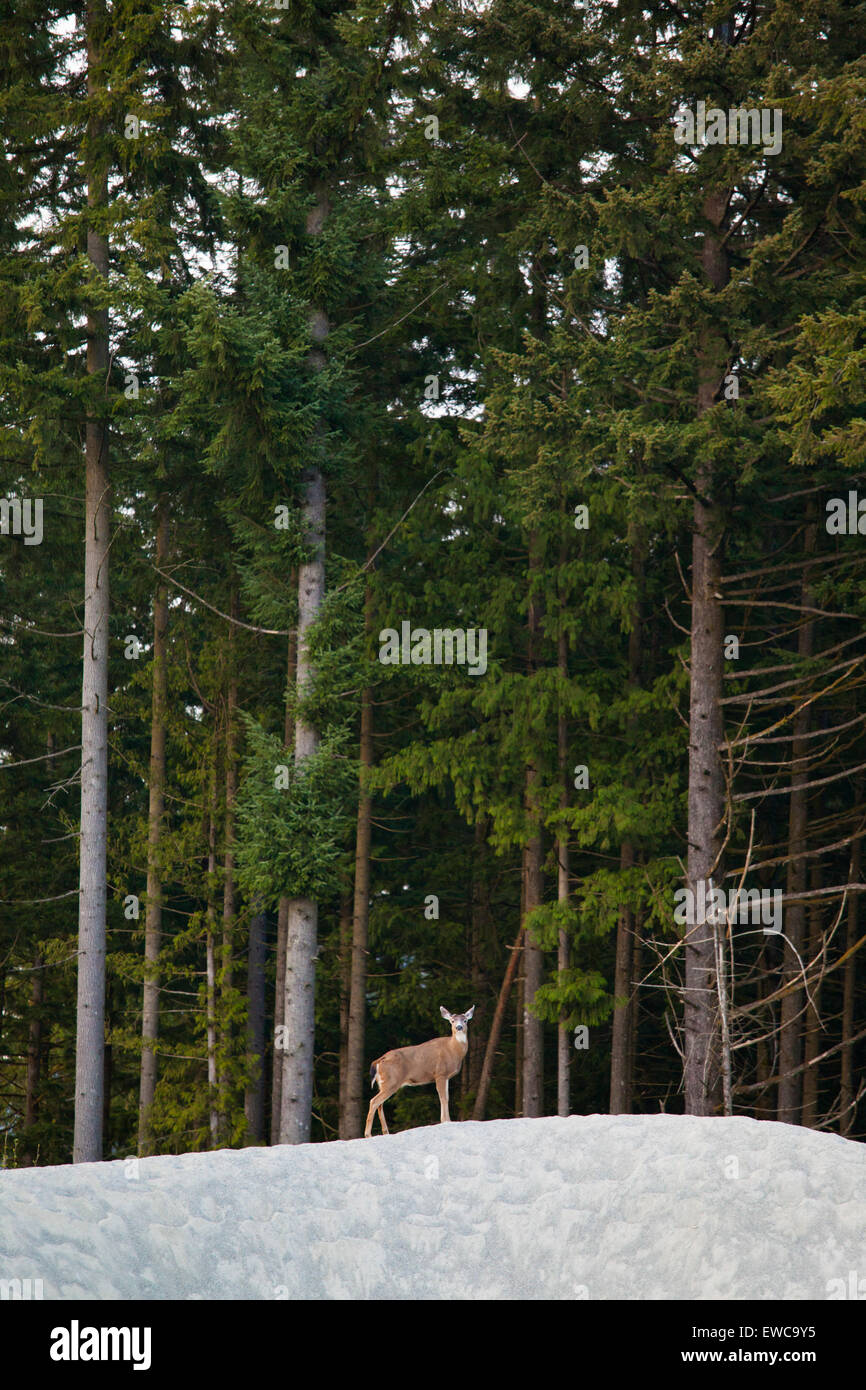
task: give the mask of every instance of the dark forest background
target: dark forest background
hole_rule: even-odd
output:
[[[620,1111],[748,1114],[866,1137],[866,920],[861,910],[866,757],[866,4],[565,3],[561,0],[300,0],[18,2],[0,7],[0,492],[6,499],[0,548],[0,1165],[360,1135],[374,1057],[443,1032],[438,1009],[475,1010],[467,1060],[451,1092],[454,1119]],[[673,919],[676,890],[707,882],[783,893],[782,933],[739,921],[689,934]],[[382,664],[380,632],[401,626],[487,630],[487,667]],[[675,115],[698,105],[779,111],[783,143],[678,144]],[[400,1092],[388,1106],[396,1130],[438,1119],[433,1087]],[[42,502],[42,542],[24,534],[25,499]]]

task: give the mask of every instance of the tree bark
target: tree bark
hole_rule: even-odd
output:
[[[819,1065],[815,1061],[821,1050],[821,1022],[820,1011],[822,982],[820,976],[810,987],[811,1002],[807,1004],[805,1024],[804,1061],[807,1065],[803,1073],[801,1122],[803,1126],[815,1128],[818,1123]],[[816,959],[821,945],[824,910],[820,898],[809,904],[809,937],[806,963]],[[814,862],[811,874],[811,887],[816,890],[822,886],[822,874],[820,862]]]
[[[755,1080],[768,1088],[772,1072],[769,1041],[762,1031],[756,1042]],[[764,998],[772,991],[769,977],[768,950],[767,939],[763,937],[757,960],[757,990],[759,997]],[[765,1108],[762,1102],[765,1091],[759,1089],[752,1105],[754,1119],[761,1119]]]
[[[270,1144],[274,1145],[279,1142],[282,1095],[282,1067],[283,1051],[281,1046],[277,1045],[285,1019],[285,976],[288,927],[289,901],[287,895],[279,899],[278,910],[275,996],[274,1025],[274,1041],[272,1071],[272,1098]],[[284,729],[284,743],[287,750],[294,747],[294,722],[288,692],[293,688],[296,676],[297,654],[297,628],[292,627],[287,646],[287,694]],[[297,571],[293,569],[290,576],[290,583],[294,589],[297,585]]]
[[[265,979],[267,915],[264,911],[254,910],[250,921],[247,980],[247,1042],[248,1056],[253,1066],[253,1074],[245,1090],[244,1110],[250,1137],[257,1144],[265,1144]]]
[[[22,1166],[30,1166],[38,1160],[28,1133],[38,1120],[42,1046],[44,988],[44,959],[38,949],[34,957],[30,1004],[30,1017],[28,1027],[28,1043],[23,1124],[25,1135],[25,1149],[22,1158]]]
[[[285,896],[279,899],[278,910],[275,997],[274,1038],[272,1081],[271,1145],[279,1143],[282,1101],[282,1083],[283,1049],[281,1041],[285,1020],[285,1001],[286,955],[288,935],[289,899]]]
[[[317,947],[318,904],[308,897],[291,897],[288,908],[285,984],[284,1043],[280,1129],[280,1143],[292,1144],[310,1142],[313,1089],[315,962]],[[303,513],[305,534],[310,558],[299,567],[299,602],[297,688],[300,700],[308,693],[314,674],[309,651],[309,630],[321,610],[324,594],[325,485],[320,469],[311,467],[305,474]],[[298,767],[318,748],[318,732],[300,715],[295,724],[295,762]]]
[[[207,928],[206,937],[206,1011],[209,1126],[212,1147],[216,1149],[219,1139],[216,997],[217,981],[216,948],[216,912],[214,898],[215,890],[216,856],[218,731],[215,726],[213,733],[213,761],[211,769],[208,828]]]
[[[238,693],[236,643],[238,630],[230,623],[227,638],[227,666],[225,690],[223,844],[223,878],[221,940],[218,951],[218,991],[221,1002],[220,1021],[220,1063],[218,1070],[220,1126],[223,1139],[233,1108],[233,1084],[231,1060],[235,1051],[233,1009],[236,902],[234,837],[237,790],[237,717]],[[237,589],[233,581],[230,596],[230,616],[236,619],[240,616]]]
[[[631,995],[631,988],[634,942],[634,913],[624,906],[620,911],[617,927],[614,984],[614,997],[624,1002],[614,1009],[611,1051],[610,1114],[631,1113],[632,1078],[630,1073]],[[620,853],[620,869],[625,872],[634,865],[634,851],[631,843],[623,842]]]
[[[154,624],[153,635],[147,867],[145,931],[145,971],[143,992],[138,1153],[144,1156],[152,1152],[152,1113],[157,1077],[157,1042],[159,1031],[159,962],[162,921],[162,885],[160,859],[160,844],[165,801],[167,714],[167,650],[168,604],[166,583],[158,576],[154,597]],[[168,503],[163,494],[158,500],[155,511],[156,567],[164,570],[168,549]]]
[[[811,721],[811,704],[806,701],[794,716],[792,728],[791,794],[789,800],[788,857],[786,892],[791,894],[805,892],[807,884],[807,862],[803,855],[807,847],[808,821],[809,742],[808,737]],[[797,1071],[801,1058],[804,995],[802,989],[794,989],[782,998],[779,1043],[779,1076],[777,1117],[779,1121],[798,1124],[801,1117],[801,1073]],[[806,930],[806,909],[803,901],[793,901],[788,905],[785,916],[785,937],[782,973],[783,983],[790,983],[800,975]],[[798,657],[805,661],[813,654],[815,626],[813,617],[805,617],[798,634]],[[816,551],[817,524],[810,518],[804,531],[804,552],[807,557]],[[803,572],[801,601],[804,608],[815,607],[809,566]]]
[[[525,1035],[524,1031],[525,961],[526,937],[524,930],[524,947],[518,969],[517,982],[515,1020],[515,1068],[514,1117],[523,1117],[524,1065],[524,1049]]]
[[[525,1117],[540,1117],[543,1113],[543,1023],[531,1012],[535,995],[543,980],[543,951],[532,936],[531,930],[525,929],[523,991],[521,1010],[523,1046],[522,1069],[522,1094],[519,1112]],[[532,755],[525,771],[525,806],[528,830],[528,838],[523,850],[524,906],[524,927],[531,912],[543,903],[543,853],[540,815],[536,804],[539,774]],[[540,606],[534,587],[534,579],[540,567],[537,536],[530,537],[530,590],[528,614],[528,679],[531,680],[537,666],[541,619]]]
[[[522,926],[516,941],[510,952],[510,956],[500,991],[489,1034],[472,1116],[473,1120],[480,1121],[484,1119],[486,1110],[496,1053],[501,1033],[504,1015],[510,993],[513,986],[523,945],[524,934]]]
[[[108,432],[101,414],[88,413],[85,432],[86,503],[85,518],[84,640],[82,682],[80,844],[76,1064],[73,1162],[93,1162],[102,1159],[105,994],[107,813],[108,807],[108,731],[109,555],[111,512],[108,464]],[[109,310],[91,304],[88,308],[86,369],[101,397],[105,395],[109,365]],[[103,123],[90,109],[86,160],[88,212],[98,212],[106,206],[108,193],[107,164],[101,151]],[[103,83],[99,69],[105,20],[104,0],[89,0],[87,11],[87,95],[93,105]],[[87,256],[99,281],[108,282],[108,241],[92,224],[87,227]]]
[[[373,712],[372,691],[368,685],[362,692],[359,756],[361,780],[357,816],[353,916],[352,961],[348,1026],[347,1056],[346,1132],[344,1138],[362,1137],[363,1132],[366,1071],[364,1058],[370,882],[370,860],[372,799],[365,786],[365,779],[373,761]],[[372,594],[368,580],[365,601],[365,627],[369,637],[372,618]]]
[[[348,1138],[348,1047],[349,1013],[352,972],[353,898],[346,892],[341,899],[339,926],[340,1010],[340,1034],[338,1100],[338,1132],[340,1139]]]
[[[487,844],[488,826],[487,817],[480,817],[474,828],[474,842],[470,931],[470,952],[471,1004],[476,1009],[470,1034],[468,1056],[464,1069],[467,1073],[466,1101],[473,1104],[478,1092],[486,1048],[488,1007],[487,1000],[487,977],[484,964],[485,954],[484,949],[490,918],[490,910],[487,872],[488,850]]]
[[[309,1142],[311,1130],[315,1025],[314,1010],[318,904],[310,898],[291,898],[289,904],[287,938],[285,1000],[285,1051],[283,1059],[280,1142],[295,1144]],[[310,629],[320,613],[324,598],[325,568],[325,481],[318,463],[311,463],[302,474],[302,523],[307,557],[299,568],[297,688],[299,701],[309,694],[315,676],[309,648]],[[322,308],[312,308],[309,321],[313,346],[308,361],[314,374],[324,369],[326,360],[323,347],[329,332],[328,318]],[[318,731],[300,714],[295,723],[295,760],[297,768],[317,751],[319,740]],[[316,202],[306,219],[306,232],[309,237],[320,236],[330,209],[327,189],[321,184],[316,190]],[[312,442],[314,454],[320,452],[318,435]]]
[[[639,991],[642,978],[642,967],[643,945],[642,940],[643,912],[639,911],[635,916],[633,922],[633,938],[629,1040],[628,1073],[630,1086],[629,1099],[629,1109],[632,1110],[637,1076],[637,1058],[639,1054]]]
[[[564,711],[562,698],[568,679],[568,645],[565,631],[560,631],[558,639],[558,673],[561,690],[557,730],[558,767],[560,782],[560,809],[564,812],[568,807],[568,724]],[[570,1071],[572,1059],[571,1034],[560,1020],[557,1032],[557,1115],[568,1116],[570,1112]],[[557,901],[562,906],[568,905],[570,894],[569,834],[564,829],[557,838]],[[567,932],[561,926],[558,932],[557,968],[561,979],[569,964],[569,940]]]
[[[634,1019],[636,1004],[632,988],[633,962],[635,943],[635,913],[629,908],[623,907],[618,917],[615,962],[614,996],[626,1001],[614,1011],[612,1029],[610,1096],[609,1105],[611,1114],[630,1113],[632,1107],[634,1040]],[[631,519],[629,523],[629,540],[632,578],[636,588],[628,652],[628,686],[631,694],[640,684],[642,653],[642,636],[645,554],[642,533],[637,522]],[[621,845],[620,870],[628,870],[635,862],[634,847],[627,841]],[[630,751],[634,752],[634,741],[639,732],[634,717],[630,717],[626,733]]]
[[[847,1135],[853,1126],[856,1112],[855,1099],[854,1045],[853,1040],[855,1032],[854,1023],[857,956],[853,951],[858,939],[858,910],[859,894],[853,892],[849,897],[847,912],[846,941],[845,951],[850,953],[845,963],[843,981],[842,1036],[840,1092],[840,1134]],[[862,855],[862,840],[858,837],[852,843],[849,882],[860,882]],[[862,786],[859,782],[857,800],[859,804]]]
[[[723,649],[720,552],[723,536],[722,520],[715,498],[714,462],[704,453],[696,469],[693,520],[687,876],[693,902],[697,902],[699,882],[721,875],[720,855],[725,789],[721,752],[723,725],[721,708]],[[685,1112],[696,1115],[713,1115],[721,1104],[721,1067],[713,933],[709,923],[687,923],[685,938],[684,1049]],[[709,226],[704,238],[700,263],[707,281],[718,292],[728,281],[728,265],[723,228],[728,198],[724,191],[715,191],[706,197],[703,210]],[[713,408],[722,377],[727,349],[723,337],[711,324],[705,325],[699,349],[697,410],[699,417]]]
[[[225,838],[224,856],[222,954],[222,989],[229,992],[233,985],[234,922],[236,913],[235,864],[234,842],[237,789],[237,744],[238,740],[237,721],[238,689],[236,647],[236,628],[231,624],[228,639],[229,665],[226,706],[225,745]],[[233,584],[230,599],[230,615],[236,619],[240,616],[237,590]]]

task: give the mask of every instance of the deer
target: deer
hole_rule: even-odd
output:
[[[466,1013],[453,1015],[440,1005],[440,1013],[451,1025],[451,1037],[438,1037],[421,1044],[391,1050],[372,1063],[370,1071],[371,1085],[379,1087],[379,1093],[371,1100],[365,1127],[365,1137],[370,1137],[375,1116],[378,1110],[382,1133],[389,1134],[384,1112],[384,1103],[404,1086],[425,1085],[435,1080],[440,1102],[440,1123],[450,1122],[448,1081],[460,1071],[468,1046],[467,1026],[474,1013],[474,1004]]]

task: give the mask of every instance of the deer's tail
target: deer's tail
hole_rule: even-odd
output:
[[[372,1063],[370,1071],[371,1085],[371,1089],[374,1088],[377,1082],[377,1077],[378,1059]]]

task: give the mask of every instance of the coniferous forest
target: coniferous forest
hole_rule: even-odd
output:
[[[0,1166],[10,1167],[362,1136],[370,1097],[370,1064],[389,1049],[448,1033],[439,1013],[473,1010],[467,1059],[451,1090],[451,1119],[627,1112],[748,1115],[866,1138],[866,701],[866,3],[702,0],[15,0],[0,6]],[[422,1085],[388,1101],[392,1129],[437,1123],[436,1088]]]

